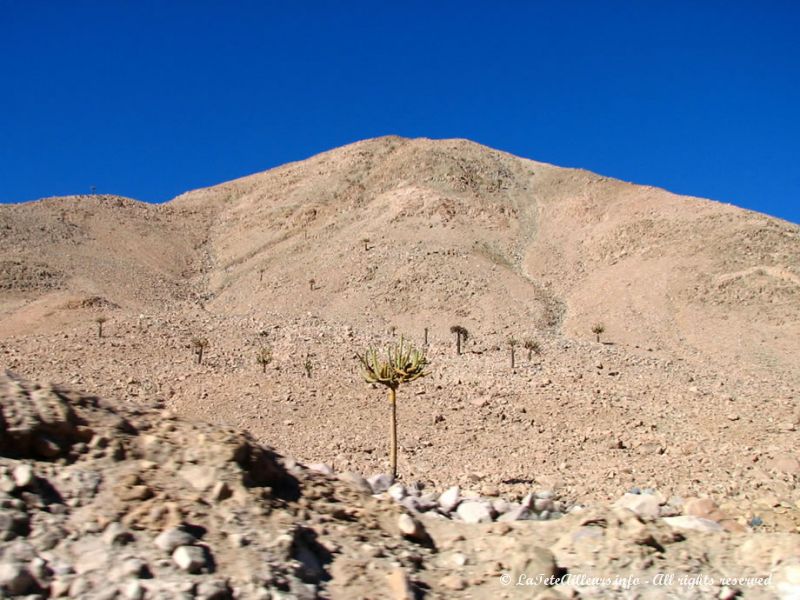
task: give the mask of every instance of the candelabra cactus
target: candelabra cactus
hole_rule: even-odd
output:
[[[205,350],[209,345],[209,339],[202,337],[196,337],[192,339],[191,344],[195,354],[197,355],[197,363],[202,365],[202,361]]]
[[[450,331],[456,335],[456,344],[457,354],[460,355],[461,353],[461,347],[462,341],[466,341],[469,335],[467,329],[459,325],[454,325],[450,327]]]
[[[541,347],[539,343],[535,340],[529,338],[524,341],[523,346],[528,352],[527,358],[530,363],[533,353],[539,354],[541,351]]]
[[[390,423],[390,462],[392,479],[397,477],[397,423],[396,392],[400,385],[411,382],[427,375],[426,369],[428,362],[424,351],[418,350],[411,345],[407,345],[401,336],[399,343],[391,344],[387,349],[385,358],[380,356],[377,350],[370,348],[362,355],[357,355],[363,368],[363,376],[366,383],[383,385],[387,388],[391,408]]]
[[[515,369],[515,348],[518,344],[518,341],[512,337],[508,339],[508,344],[510,348],[511,369]]]
[[[272,360],[272,350],[268,347],[261,347],[258,352],[256,360],[258,364],[262,365],[262,372],[265,373],[267,366]]]
[[[98,337],[101,338],[103,337],[103,324],[107,321],[107,317],[103,316],[98,316],[95,320],[98,326]]]

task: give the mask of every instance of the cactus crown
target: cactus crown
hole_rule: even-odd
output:
[[[523,346],[525,349],[537,353],[541,350],[540,344],[536,341],[529,338],[524,341]]]
[[[269,364],[272,359],[272,350],[268,347],[261,347],[257,354],[257,362],[260,364]]]
[[[382,358],[376,349],[370,347],[363,356],[356,354],[363,367],[363,375],[366,383],[379,384],[395,389],[401,384],[413,381],[429,374],[425,369],[428,363],[425,352],[417,349],[412,345],[406,344],[402,336],[399,343],[388,345],[386,352],[386,358]]]
[[[192,339],[192,346],[197,349],[205,348],[209,346],[209,342],[207,338],[196,337]]]
[[[459,325],[454,325],[450,327],[450,332],[461,336],[464,340],[468,340],[468,333],[467,329]]]

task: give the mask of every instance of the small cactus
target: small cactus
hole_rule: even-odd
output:
[[[311,361],[310,355],[307,355],[304,363],[304,367],[307,377],[310,378],[312,377],[313,365]]]
[[[262,365],[262,372],[266,374],[266,369],[268,364],[272,361],[272,350],[268,347],[264,346],[259,349],[256,359],[258,364]]]
[[[528,352],[527,358],[530,363],[533,353],[540,354],[541,350],[541,346],[535,339],[528,338],[523,341],[523,346]]]
[[[509,349],[510,347],[511,367],[512,371],[515,367],[515,349],[518,344],[518,339],[517,341],[514,337],[510,337],[508,341]]]
[[[364,238],[362,238],[361,241],[364,245],[364,250],[367,251],[369,250],[369,245],[370,239],[366,237]]]
[[[363,368],[363,376],[366,383],[384,385],[388,390],[391,407],[390,432],[390,455],[391,473],[393,480],[397,475],[397,426],[396,393],[399,386],[428,375],[425,369],[429,365],[424,351],[416,350],[412,345],[406,345],[402,337],[399,342],[387,347],[386,358],[382,358],[375,349],[371,348],[366,351],[364,355],[356,355]]]
[[[96,322],[98,326],[98,330],[97,334],[98,338],[102,338],[103,336],[103,324],[108,321],[107,317],[103,316],[99,316],[95,318],[95,322]]]
[[[598,323],[594,325],[593,325],[591,330],[596,336],[596,340],[599,344],[601,334],[605,332],[605,327],[602,323]]]
[[[209,345],[209,339],[202,337],[196,337],[192,339],[191,344],[195,354],[197,355],[197,363],[202,365],[202,361],[205,350]]]
[[[456,334],[456,344],[457,354],[461,356],[461,348],[462,340],[465,341],[467,340],[469,335],[467,329],[459,325],[454,325],[450,327],[450,332]]]
[[[263,275],[265,270],[266,269],[262,267],[260,268],[259,269],[259,282],[262,282],[263,280]]]
[[[316,281],[314,278],[312,278],[308,280],[310,290],[313,291],[315,287]]]

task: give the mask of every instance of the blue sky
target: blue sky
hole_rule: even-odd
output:
[[[382,135],[463,137],[525,157],[732,203],[800,223],[800,3],[791,1],[585,1],[297,2],[0,0],[0,202],[17,202],[48,196],[98,191],[154,201],[303,158],[352,141]]]

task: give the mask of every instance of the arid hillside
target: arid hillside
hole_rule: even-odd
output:
[[[208,309],[216,313],[255,314],[266,308],[288,316],[311,312],[324,318],[371,328],[393,326],[417,334],[424,325],[441,330],[456,320],[485,334],[546,330],[577,338],[590,338],[593,323],[603,321],[610,341],[685,358],[758,369],[773,376],[800,372],[800,227],[716,202],[677,196],[656,188],[633,185],[588,173],[525,160],[466,141],[380,138],[333,150],[311,159],[176,198],[175,206],[217,209],[209,238]],[[312,277],[317,291],[308,293]]]
[[[156,206],[116,196],[75,196],[53,198],[17,205],[2,205],[0,212],[0,332],[7,335],[57,330],[86,318],[86,309],[135,312],[161,309],[175,302],[192,298],[192,287],[188,282],[203,266],[198,262],[206,236],[202,219],[190,214],[177,214],[170,206]]]
[[[524,495],[535,482],[572,501],[614,498],[630,487],[653,487],[665,494],[711,494],[743,523],[758,512],[770,528],[785,530],[798,524],[797,400],[800,387],[800,226],[725,205],[523,159],[465,141],[385,137],[361,142],[238,180],[187,193],[161,206],[110,196],[56,198],[0,208],[0,364],[30,379],[63,383],[121,404],[167,406],[181,415],[247,430],[297,459],[370,474],[386,470],[386,402],[360,379],[354,353],[403,335],[419,345],[427,328],[432,375],[400,391],[400,471],[403,478],[438,488],[457,482],[487,494]],[[450,326],[458,324],[469,331],[462,356],[456,354]],[[190,342],[197,336],[210,342],[199,365]],[[264,370],[255,357],[261,347],[272,349],[272,360]],[[519,340],[512,370],[508,339]],[[778,505],[758,509],[762,497],[777,498]],[[540,351],[528,353],[521,341],[536,340]],[[606,328],[598,340],[591,328],[600,321]]]

